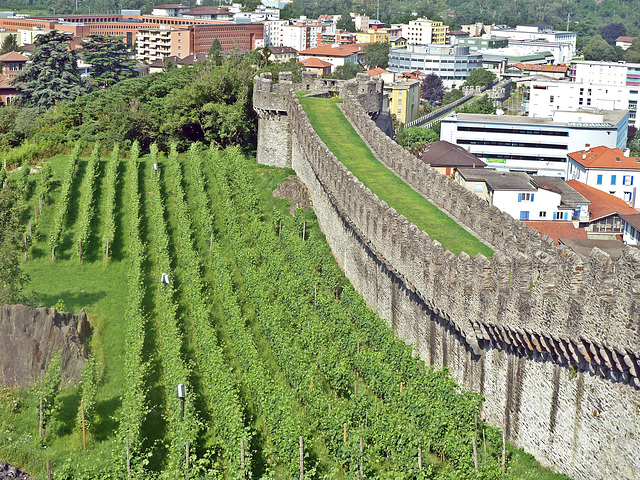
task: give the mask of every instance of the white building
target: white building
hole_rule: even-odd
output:
[[[585,61],[573,61],[570,66],[569,71],[569,75],[570,81],[578,83],[589,83],[613,86],[635,86],[640,87],[640,64],[624,63]]]
[[[640,157],[626,157],[621,149],[598,146],[591,148],[587,145],[587,149],[572,152],[567,155],[567,169],[566,178],[576,180],[621,199],[626,202],[633,208],[640,207],[640,202],[636,197],[636,190],[640,182]]]
[[[49,33],[51,30],[46,28],[38,27],[33,27],[31,28],[17,29],[18,36],[17,40],[20,46],[24,45],[33,44],[37,36]]]
[[[623,241],[625,244],[636,245],[640,245],[640,213],[638,214],[630,214],[622,215],[623,227]]]
[[[426,18],[417,18],[419,19],[409,21],[409,25],[403,26],[402,34],[407,40],[408,44],[428,45],[429,44],[448,44],[448,33],[449,29],[448,25],[444,25],[443,22],[433,21]]]
[[[165,4],[161,5],[153,6],[152,12],[152,16],[169,17],[180,17],[182,13],[189,11],[191,7],[185,5],[179,4]]]
[[[458,168],[454,177],[458,183],[485,200],[491,205],[519,220],[546,221],[588,221],[590,202],[559,178],[549,177],[533,177],[521,172],[501,172],[489,169]]]
[[[552,26],[540,24],[533,24],[531,25],[517,25],[515,29],[494,27],[491,30],[491,35],[498,37],[507,38],[514,40],[541,40],[549,42],[565,43],[570,45],[572,54],[574,54],[576,49],[576,42],[577,36],[575,32],[565,31],[554,31]]]
[[[613,148],[626,148],[628,121],[628,112],[620,110],[602,112],[595,114],[580,112],[554,112],[553,118],[536,118],[519,116],[489,115],[454,113],[444,118],[441,123],[441,139],[462,146],[486,162],[488,167],[502,170],[519,171],[542,175],[565,177],[567,169],[567,154],[582,148],[587,144],[604,145]]]
[[[533,80],[529,92],[529,116],[534,117],[552,117],[554,111],[585,111],[612,110],[629,110],[629,125],[640,126],[637,117],[637,110],[640,87],[623,85],[605,85],[589,83],[583,83],[560,81],[560,82]]]
[[[284,27],[289,25],[289,20],[274,20],[272,21],[264,21],[264,37],[265,45],[270,46],[284,46]]]
[[[458,87],[462,85],[471,72],[482,67],[482,55],[478,53],[469,54],[469,47],[456,45],[408,45],[407,48],[397,49],[391,49],[389,55],[389,64],[387,70],[394,73],[411,72],[419,70],[427,74],[433,73],[440,76],[446,88]]]

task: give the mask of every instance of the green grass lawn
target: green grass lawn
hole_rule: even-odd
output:
[[[375,157],[337,106],[338,100],[333,99],[306,97],[298,93],[301,103],[313,127],[327,146],[346,167],[376,195],[450,251],[457,255],[464,251],[472,257],[480,253],[491,259],[494,251],[480,241],[405,183],[379,161]]]

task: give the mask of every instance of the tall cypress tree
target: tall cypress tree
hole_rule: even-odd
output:
[[[35,41],[36,48],[31,57],[31,61],[14,81],[20,92],[16,100],[23,106],[35,107],[39,111],[43,111],[53,106],[58,102],[71,101],[85,92],[78,68],[75,52],[68,50],[68,44],[71,37],[59,31],[54,30],[48,33],[38,36]]]
[[[17,40],[17,35],[9,34],[4,38],[0,47],[0,55],[3,55],[7,53],[19,50],[19,46]]]

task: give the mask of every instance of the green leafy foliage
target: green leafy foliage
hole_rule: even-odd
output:
[[[332,78],[344,80],[355,78],[358,73],[363,73],[364,69],[361,65],[352,62],[348,62],[343,65],[337,66],[334,71],[330,74],[325,76],[328,78]]]
[[[40,202],[40,206],[48,202],[53,180],[53,172],[50,160],[44,163],[37,181],[36,193]],[[40,210],[41,213],[41,207]]]
[[[429,74],[421,81],[420,88],[420,94],[421,98],[426,100],[430,103],[442,100],[444,93],[444,86],[442,80],[438,75],[434,74]]]
[[[23,209],[23,202],[21,198],[21,193],[11,181],[0,189],[0,305],[18,303],[24,299],[23,288],[28,281],[27,277],[20,267],[19,253],[22,249],[22,229],[20,223],[21,214]],[[0,188],[4,181],[2,175],[4,168],[0,168]]]
[[[86,360],[82,375],[81,390],[81,398],[83,403],[85,427],[87,430],[91,431],[96,417],[96,399],[98,387],[99,375],[98,366],[94,356],[90,355]],[[82,420],[81,415],[81,411],[79,411],[78,420],[80,426]]]
[[[469,102],[465,104],[461,107],[456,110],[461,113],[482,114],[495,114],[496,108],[493,103],[493,100],[491,99],[485,94],[476,99]]]
[[[336,23],[336,29],[345,30],[349,32],[355,32],[355,24],[350,14],[349,10],[344,10],[341,14],[339,19]]]
[[[376,42],[367,44],[363,48],[364,56],[363,63],[369,67],[367,68],[387,68],[389,59],[390,43],[388,42]]]
[[[84,175],[82,190],[82,194],[79,205],[79,220],[77,228],[76,237],[77,251],[79,263],[82,263],[83,258],[87,251],[91,230],[91,223],[93,218],[95,207],[94,203],[95,185],[95,181],[98,174],[98,168],[100,156],[100,145],[96,144],[93,150]]]
[[[35,42],[36,48],[25,68],[16,78],[15,82],[19,85],[20,91],[16,98],[17,103],[29,107],[33,107],[38,111],[43,111],[53,106],[58,102],[69,101],[73,100],[84,92],[77,64],[77,60],[74,52],[68,50],[68,43],[72,38],[59,30],[53,30],[45,34],[37,36]]]
[[[59,391],[62,378],[62,370],[61,349],[50,360],[40,392],[42,400],[42,429],[41,436],[44,438],[47,427],[54,418],[57,410],[56,399]]]
[[[71,191],[80,155],[80,145],[76,144],[66,166],[62,179],[62,184],[60,193],[58,199],[58,208],[55,215],[52,229],[50,235],[50,240],[49,244],[51,252],[51,261],[55,261],[57,247],[59,246],[71,196]]]
[[[9,34],[4,37],[0,46],[0,56],[10,52],[19,51],[19,45],[17,39],[17,34]]]
[[[484,69],[476,69],[471,72],[465,81],[464,85],[469,86],[486,86],[496,78],[494,73]]]
[[[614,47],[610,45],[599,35],[595,35],[588,44],[584,47],[583,52],[585,60],[606,61],[616,61],[618,58],[618,54]]]
[[[91,76],[91,80],[98,86],[106,87],[128,78],[132,78],[136,76],[133,68],[135,61],[132,57],[129,45],[124,42],[119,37],[100,35],[89,35],[88,39],[82,43],[82,52],[84,60],[88,63],[92,65]]]
[[[409,128],[405,128],[401,130],[396,139],[397,143],[404,147],[406,149],[413,153],[419,152],[428,144],[439,140],[439,136],[437,133],[430,129],[422,127],[411,127]]]
[[[118,175],[118,171],[120,163],[119,156],[119,147],[116,143],[113,148],[111,155],[107,163],[105,175],[105,182],[104,203],[106,207],[103,234],[102,239],[106,262],[108,261],[110,253],[113,248],[113,242],[115,237],[116,225],[115,214],[116,198]]]
[[[443,100],[443,105],[446,105],[456,101],[464,96],[464,94],[461,89],[452,89],[444,94]]]

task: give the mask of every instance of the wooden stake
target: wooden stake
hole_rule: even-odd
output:
[[[328,414],[331,415],[331,404],[329,404],[328,410]]]
[[[29,220],[29,235],[31,238],[32,234],[32,222],[33,221]]]
[[[300,480],[303,480],[304,476],[304,456],[303,437],[301,436],[299,437],[300,455]]]
[[[41,394],[40,398],[39,419],[39,434],[41,438],[44,438],[43,421],[43,397]]]
[[[355,379],[354,384],[354,394],[357,395],[358,385],[357,379]]]
[[[357,342],[357,354],[361,353],[360,352],[360,342]]]
[[[311,393],[313,390],[313,378],[311,380],[310,389]]]
[[[359,478],[362,479],[363,475],[363,439],[364,438],[360,437],[360,459],[359,474]]]
[[[474,457],[474,466],[476,473],[478,470],[478,459],[477,450],[476,439],[476,435],[474,434],[472,438],[473,451]]]
[[[82,399],[81,400],[81,415],[82,421],[83,441],[83,449],[86,449],[86,437],[85,422],[84,403]]]
[[[306,221],[304,221],[303,224],[303,230],[302,239],[304,243],[306,232]]]
[[[314,285],[314,311],[316,307],[317,295],[317,285],[318,284]]]
[[[281,232],[282,220],[280,220],[279,223],[278,236],[280,240],[281,237]]]
[[[403,382],[400,382],[400,393],[402,393],[403,389]]]
[[[417,439],[418,441],[418,464],[419,470],[422,470],[422,458],[421,443],[421,439],[419,435]]]
[[[42,209],[42,198],[40,195],[38,198],[39,206],[38,204],[39,210],[39,212],[38,211],[38,209],[36,209],[36,222],[37,220],[38,213],[39,213],[41,213]]]
[[[486,462],[486,443],[485,430],[483,427],[483,445],[484,453],[483,458]]]
[[[34,206],[35,214],[35,220],[37,223],[38,219],[38,208],[35,204]],[[41,210],[41,202],[40,204],[40,212]]]
[[[127,478],[130,478],[131,469],[130,458],[130,443],[128,438],[126,441],[126,452],[127,472]]]
[[[343,438],[343,442],[346,443],[347,435],[347,424],[345,421],[344,426],[344,431]]]
[[[186,439],[186,454],[185,456],[186,464],[185,477],[187,474],[187,472],[189,468],[189,451],[190,443],[189,439]]]
[[[213,233],[211,233],[210,242],[210,253],[212,249],[213,239]]]
[[[506,469],[506,434],[507,422],[506,415],[503,421],[503,436],[502,434],[503,440],[502,461],[502,465],[503,473]]]
[[[107,237],[106,248],[106,253],[105,258],[107,262],[109,258],[109,240]]]
[[[245,453],[244,438],[241,438],[240,443],[240,456],[242,473],[243,479],[245,476]]]
[[[49,459],[46,460],[47,475],[47,479],[50,480],[51,480],[52,476],[51,460]]]

